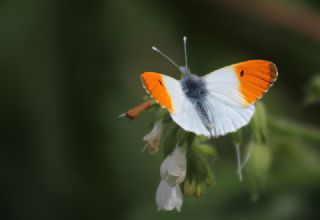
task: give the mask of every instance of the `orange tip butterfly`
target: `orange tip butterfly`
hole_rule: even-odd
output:
[[[159,53],[179,69],[183,76],[182,80],[177,80],[169,76],[153,72],[145,72],[141,74],[141,78],[143,85],[146,90],[161,106],[169,111],[172,118],[176,123],[186,131],[193,132],[198,135],[204,135],[208,137],[217,137],[235,131],[248,124],[255,111],[254,103],[261,98],[264,93],[266,93],[276,79],[278,74],[276,66],[271,62],[263,60],[251,60],[231,65],[214,71],[201,77],[191,73],[187,63],[186,37],[183,37],[185,58],[185,66],[179,66],[175,63],[165,54],[155,47],[151,49]]]

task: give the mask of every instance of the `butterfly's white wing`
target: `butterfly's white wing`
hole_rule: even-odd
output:
[[[197,109],[193,103],[185,97],[180,87],[176,87],[181,92],[182,96],[180,110],[170,113],[173,120],[185,130],[188,131],[193,132],[199,135],[204,135],[208,137],[215,137],[224,135],[231,132],[234,132],[248,123],[252,117],[255,109],[253,104],[247,107],[240,107],[231,105],[209,94],[202,103],[206,113],[204,117],[208,117],[210,120],[201,119],[201,113]],[[177,91],[175,88],[172,92]],[[206,123],[208,120],[210,124]]]
[[[174,121],[185,130],[188,131],[192,132],[198,135],[204,135],[208,137],[210,137],[210,131],[204,124],[195,108],[195,107],[185,96],[181,106],[181,110],[178,112],[171,113],[171,116]]]
[[[205,81],[206,87],[211,97],[212,96],[213,96],[221,101],[240,107],[244,106],[245,100],[239,89],[240,85],[240,83],[236,75],[233,70],[232,66],[228,66],[217,70],[202,77],[203,80]]]
[[[193,132],[200,135],[210,136],[210,133],[201,120],[194,106],[186,97],[183,92],[179,81],[171,77],[161,74],[150,72],[146,72],[141,75],[142,82],[145,88],[148,93],[163,107],[169,110],[172,118],[180,127],[187,131]]]
[[[254,106],[254,102],[261,98],[264,93],[269,89],[277,77],[277,70],[275,65],[270,62],[262,60],[251,60],[249,61],[243,62],[225,67],[208,74],[202,77],[206,86],[208,93],[204,102],[204,104],[208,110],[214,126],[212,127],[211,132],[212,136],[218,136],[233,132],[248,124],[253,115],[255,110]]]
[[[229,104],[229,103],[222,101],[214,96],[210,95],[205,98],[204,104],[208,110],[209,115],[212,119],[213,126],[209,127],[210,135],[211,136],[215,137],[224,135],[228,133],[236,131],[242,127],[248,124],[253,115],[255,111],[254,104],[247,107],[241,107]]]

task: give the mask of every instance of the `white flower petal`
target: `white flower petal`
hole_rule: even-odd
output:
[[[159,210],[171,210],[176,209],[180,211],[182,204],[182,195],[180,185],[184,180],[186,175],[187,162],[186,161],[186,146],[176,146],[173,152],[165,158],[160,167],[161,180],[156,193],[156,202]]]
[[[156,122],[153,128],[148,134],[143,137],[143,140],[145,144],[145,146],[148,150],[150,154],[154,154],[158,151],[160,144],[160,139],[162,131],[162,120],[160,120]]]
[[[178,147],[178,145],[173,152],[165,158],[160,167],[160,174],[162,179],[164,179],[169,175],[178,177],[177,179],[179,184],[180,183],[184,180],[186,173],[186,151],[185,146]]]
[[[156,194],[156,201],[158,209],[158,211],[163,210],[172,210],[176,208],[179,212],[180,211],[183,201],[181,190],[179,185],[177,184],[173,186],[171,186],[164,180],[162,180],[159,185]]]

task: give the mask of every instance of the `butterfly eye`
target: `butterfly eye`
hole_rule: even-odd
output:
[[[244,70],[241,70],[240,75],[240,77],[243,77],[244,75]]]

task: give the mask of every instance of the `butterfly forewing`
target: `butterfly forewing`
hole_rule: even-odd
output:
[[[262,60],[253,60],[249,61],[243,62],[233,65],[235,73],[239,81],[239,88],[240,92],[244,98],[245,101],[243,106],[247,106],[253,103],[262,97],[262,96],[271,86],[277,77],[277,69],[275,65],[271,62]]]
[[[224,102],[235,105],[245,107],[249,106],[262,97],[262,96],[271,86],[277,77],[277,70],[276,66],[272,63],[268,61],[260,60],[251,60],[236,64],[225,67],[208,74],[203,77],[210,95],[212,95]]]
[[[167,109],[170,113],[175,113],[179,111],[180,110],[181,102],[183,101],[184,97],[181,90],[179,81],[168,76],[161,74],[153,72],[145,72],[141,74],[141,78],[143,85],[146,90],[162,107]]]

